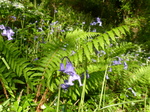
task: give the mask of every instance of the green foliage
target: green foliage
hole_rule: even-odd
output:
[[[12,36],[13,40],[7,40],[7,36],[2,34],[2,28],[0,28],[1,32],[0,39],[0,83],[1,81],[0,90],[0,111],[16,111],[18,112],[39,111],[43,110],[44,112],[51,111],[53,112],[58,111],[86,111],[90,112],[102,110],[111,111],[130,111],[130,109],[138,111],[148,110],[149,102],[149,88],[150,82],[149,75],[150,72],[148,47],[143,45],[135,44],[134,41],[140,33],[134,32],[136,27],[138,29],[147,28],[148,23],[144,26],[141,24],[150,20],[143,17],[134,17],[130,18],[136,7],[131,4],[137,2],[135,1],[118,0],[112,1],[99,0],[99,3],[93,0],[83,1],[76,0],[70,1],[65,0],[63,1],[53,1],[44,0],[40,1],[36,0],[32,1],[22,1],[18,0],[10,2],[9,0],[0,1],[0,24],[11,27],[11,28],[16,34]],[[68,77],[68,75],[59,71],[61,61],[64,57],[68,57],[72,63],[76,72],[81,78],[81,80],[84,85],[80,87],[77,81],[74,81],[74,85],[69,87],[67,90],[63,90],[61,86]],[[88,9],[92,7],[91,11],[93,15],[102,17],[102,25],[93,25],[89,26],[92,21],[91,13],[86,14],[78,11],[80,10],[82,3],[84,9]],[[101,9],[99,16],[96,11],[95,14],[93,12],[96,8]],[[148,33],[144,35],[146,40]],[[88,73],[90,77],[85,77]],[[115,14],[119,11],[118,15]]]

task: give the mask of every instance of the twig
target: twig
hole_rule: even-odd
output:
[[[6,89],[2,81],[0,79],[0,81],[2,85],[3,90],[7,100],[8,99],[9,99]]]
[[[40,109],[42,105],[46,102],[46,96],[49,90],[48,89],[47,87],[42,97],[38,106],[37,107],[36,112],[41,112],[41,109]]]
[[[35,100],[34,99],[35,104],[38,100],[39,95],[40,97],[40,91],[42,86],[42,82],[38,87],[38,88]],[[41,79],[42,79],[43,81],[44,77],[43,75]]]

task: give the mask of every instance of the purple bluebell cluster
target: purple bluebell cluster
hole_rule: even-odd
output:
[[[118,60],[114,60],[112,65],[119,65],[123,63],[121,63],[121,59],[122,58],[118,57]]]
[[[121,65],[122,64],[121,60],[122,61],[124,60],[119,57],[116,57],[119,59],[117,60],[112,61],[112,65]],[[124,68],[124,70],[127,70],[128,68],[128,63],[127,65],[126,61],[123,62]]]
[[[102,22],[100,18],[98,16],[96,19],[96,23],[95,21],[89,24],[93,26],[99,24],[99,26],[102,26]]]
[[[62,83],[61,86],[63,89],[67,89],[69,87],[74,85],[73,81],[78,80],[80,86],[84,86],[83,85],[81,82],[81,80],[80,76],[76,73],[72,64],[69,60],[66,64],[66,65],[65,67],[63,63],[60,63],[60,67],[59,71],[60,71],[68,75],[69,75],[69,76],[68,80],[65,80],[63,85]]]
[[[9,27],[5,27],[4,25],[0,25],[0,30],[2,30],[4,31],[0,34],[3,36],[7,36],[8,40],[12,40],[13,38],[12,37],[14,34],[13,30]]]

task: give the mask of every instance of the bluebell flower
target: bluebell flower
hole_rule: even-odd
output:
[[[98,24],[96,22],[93,22],[89,24],[92,25],[92,26]]]
[[[16,20],[16,17],[14,16],[10,16],[10,18],[13,18],[11,19]]]
[[[150,59],[150,57],[147,58]]]
[[[64,64],[62,63],[60,63],[60,70],[59,71],[63,72],[65,69]]]
[[[116,60],[112,62],[114,63],[111,65],[120,65],[121,63],[122,62]]]
[[[102,23],[99,17],[97,17],[97,23],[100,25],[98,26],[102,26]]]
[[[65,30],[61,30],[61,32],[65,32]]]
[[[135,91],[134,91],[131,87],[127,89],[130,90],[131,90],[132,94],[135,96],[137,96]]]
[[[118,60],[111,61],[114,63],[111,65],[118,65],[123,64],[121,62],[121,58],[119,57],[118,56]]]
[[[65,70],[63,72],[71,76],[74,76],[72,75],[76,74],[74,70],[74,68],[71,62],[67,62]]]
[[[61,87],[66,90],[69,89],[67,88],[71,86],[66,84],[61,84]]]
[[[91,32],[96,32],[96,29],[95,29]]]
[[[42,28],[38,28],[39,31],[43,31],[43,29]]]
[[[0,30],[4,30],[5,28],[5,26],[4,25],[0,25]]]
[[[69,79],[66,81],[64,81],[65,83],[61,85],[63,89],[64,88],[68,88],[69,86],[73,86],[74,85],[73,81],[78,80],[80,86],[84,85],[81,83],[81,79],[79,75],[77,74],[76,73],[73,66],[71,62],[67,62],[66,65],[66,66],[65,68],[63,63],[60,63],[60,70],[58,70],[69,75]]]
[[[57,21],[53,22],[49,25],[55,25],[59,22]]]
[[[33,60],[36,61],[40,59],[36,58]]]
[[[125,61],[124,63],[124,69],[126,70],[128,67],[127,63]]]
[[[110,79],[108,75],[107,74],[105,78],[108,79],[106,80]]]
[[[8,40],[12,40],[14,38],[10,37],[14,35],[14,34],[13,30],[9,27],[5,27],[5,30],[4,28],[2,34],[1,32],[2,36],[7,36]]]
[[[109,67],[108,72],[112,72],[112,68],[110,68]]]

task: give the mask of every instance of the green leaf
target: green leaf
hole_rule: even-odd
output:
[[[97,48],[99,47],[98,42],[98,40],[93,40],[94,48],[95,46],[96,50],[100,50]]]
[[[120,38],[121,35],[119,30],[116,28],[112,30],[115,32],[114,33]]]
[[[109,36],[107,34],[103,34],[104,39],[107,44],[110,45]]]
[[[93,47],[92,42],[89,42],[87,45],[90,52],[91,53],[93,53]]]
[[[115,36],[113,31],[108,31],[110,32],[107,32],[110,37],[113,41],[116,41]]]
[[[78,54],[79,61],[82,62],[83,55],[83,51],[84,50],[80,49],[77,54]]]
[[[121,26],[117,28],[119,29],[119,30],[122,34],[126,34],[123,27]]]
[[[99,43],[103,50],[104,48],[104,41],[103,37],[99,37],[98,40],[99,38]]]
[[[87,47],[88,46],[84,46],[84,52],[88,60],[90,60],[90,53]]]

